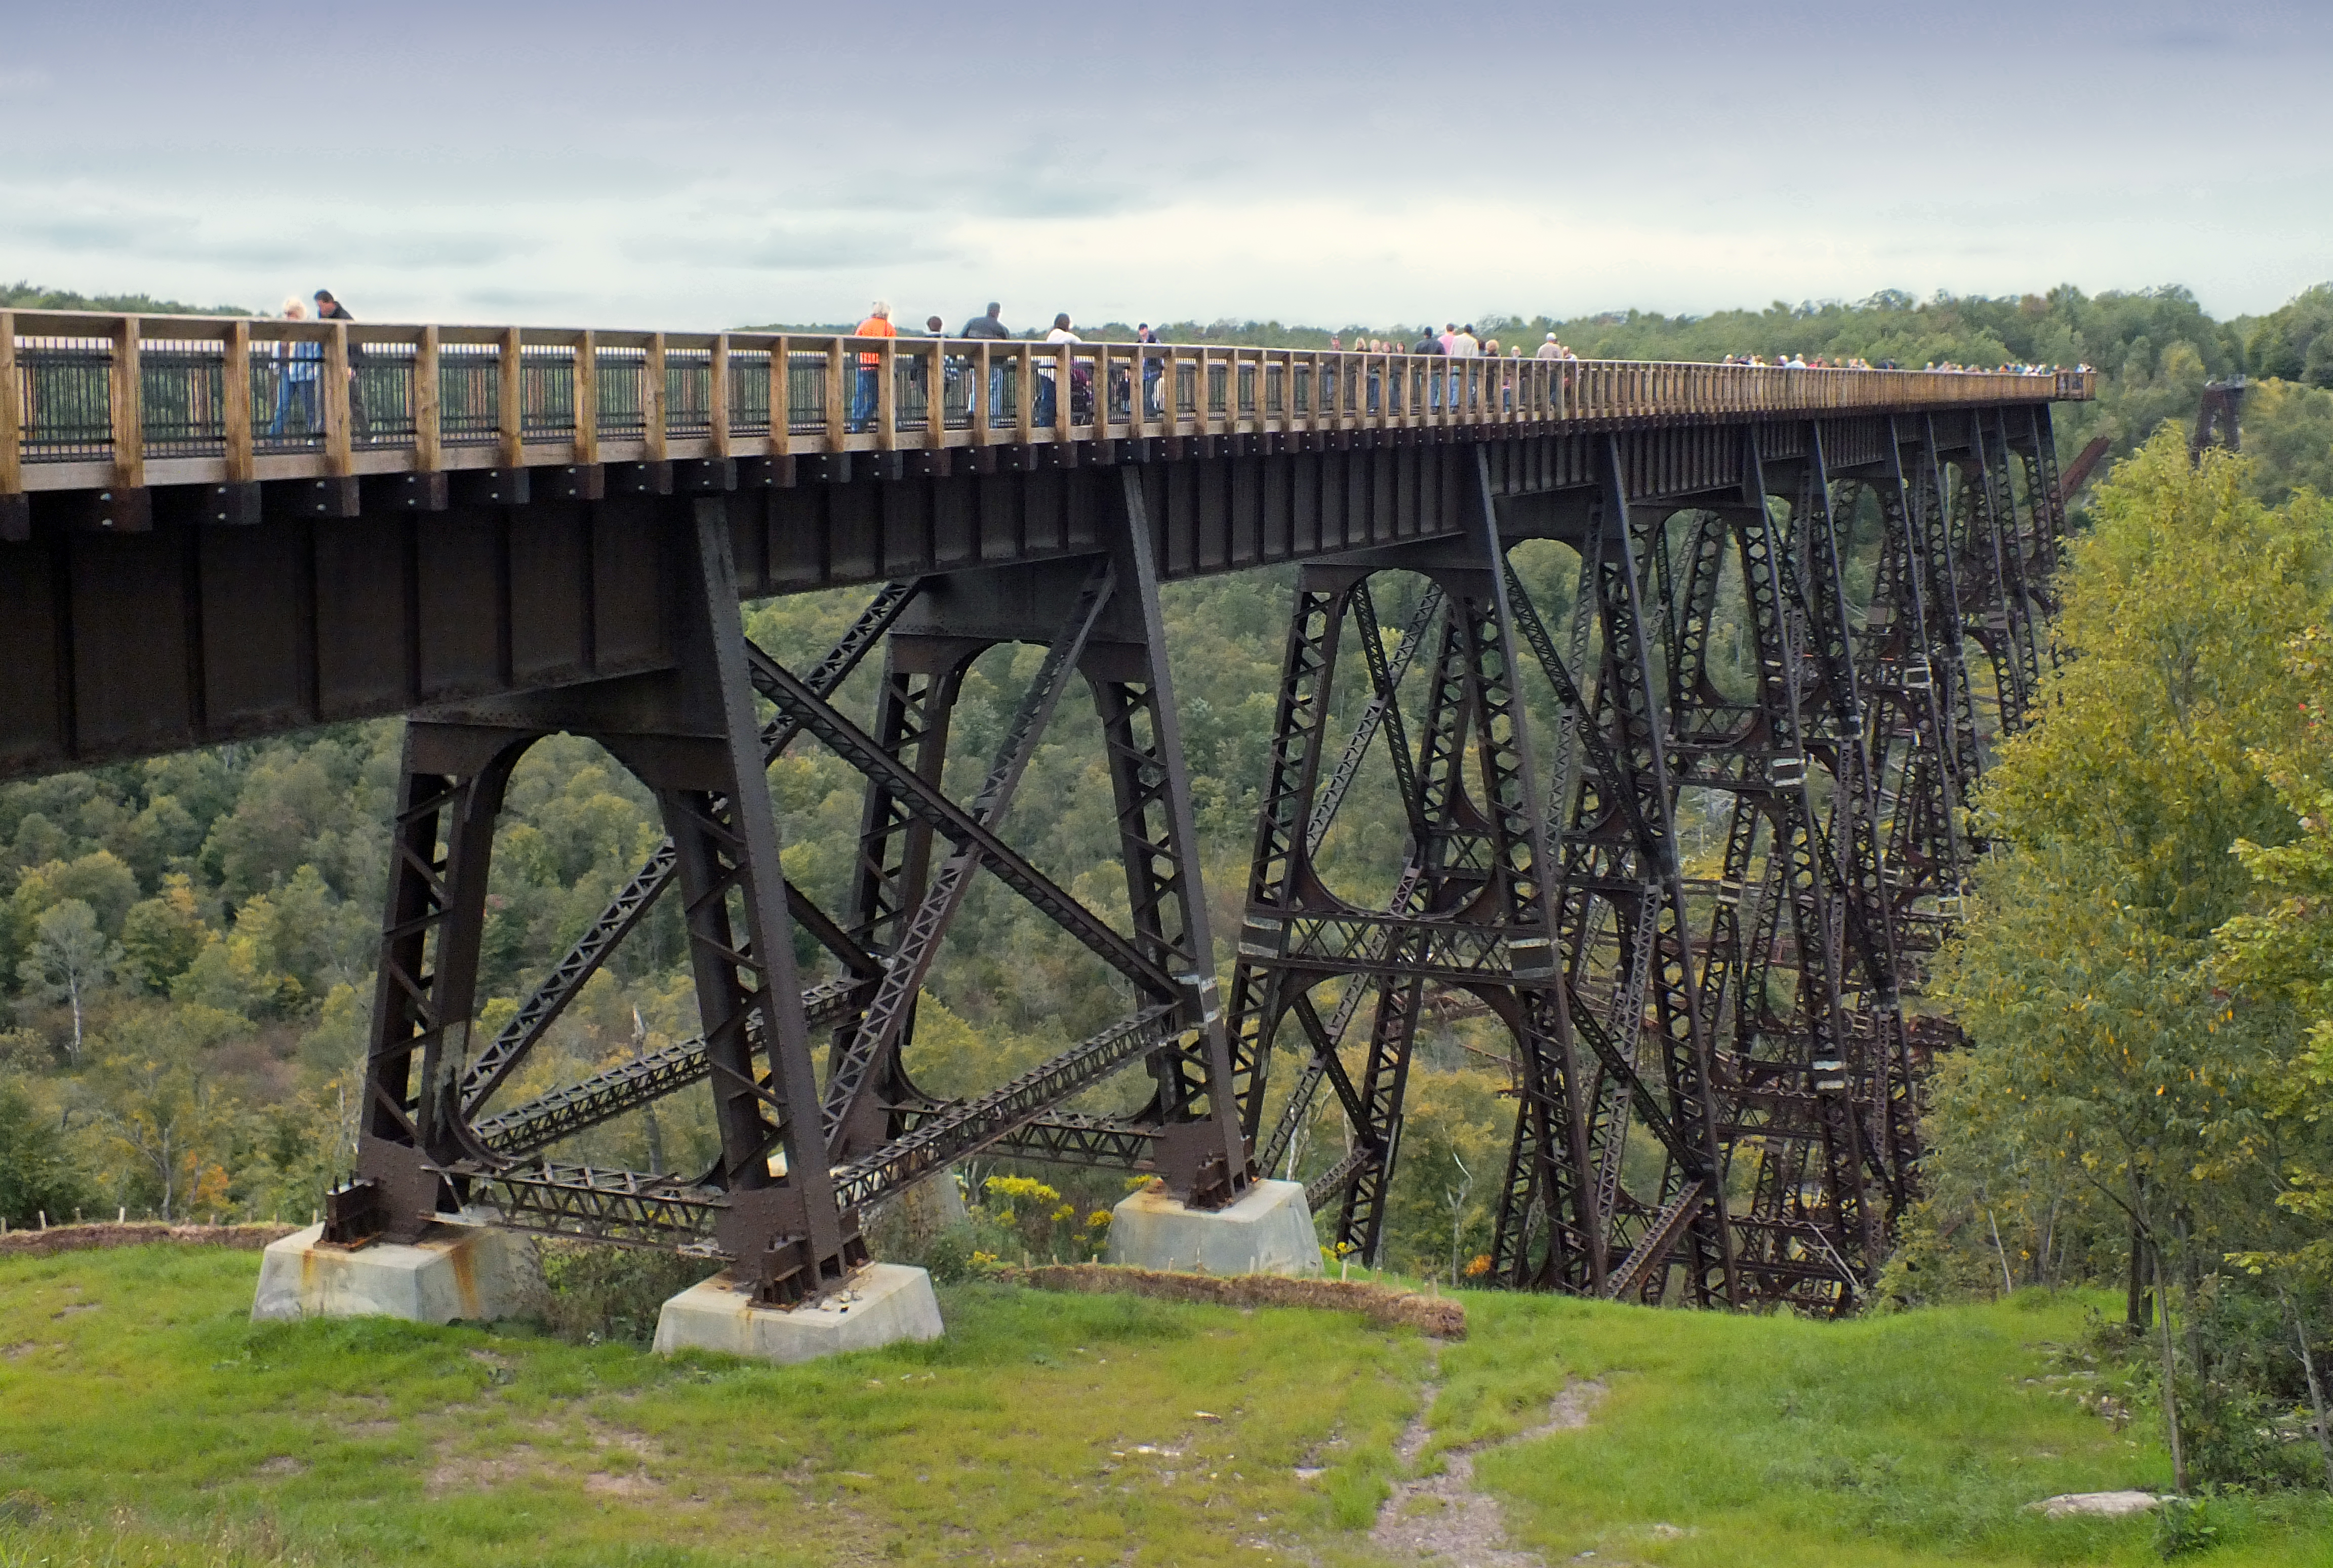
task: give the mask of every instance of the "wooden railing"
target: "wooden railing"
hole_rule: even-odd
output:
[[[2091,398],[2095,375],[1792,369],[1686,362],[1548,361],[1169,345],[648,332],[0,311],[0,493],[693,458],[752,457],[1157,438],[1723,421],[1771,415],[1906,410]]]

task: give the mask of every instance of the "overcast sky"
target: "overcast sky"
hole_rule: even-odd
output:
[[[1082,320],[1260,318],[1332,326],[1505,312],[1566,315],[1631,306],[1676,313],[1904,290],[2010,293],[2070,282],[2090,291],[2184,283],[2217,315],[2266,310],[2333,273],[2333,5],[2258,0],[1978,0],[1915,5],[1830,0],[1426,5],[1186,0],[1144,5],[857,2],[281,5],[258,0],[0,0],[0,279],[261,306],[329,285],[362,317],[686,328],[855,318],[879,294],[908,322],[937,311],[953,328],[994,296],[1017,328],[1065,310]]]

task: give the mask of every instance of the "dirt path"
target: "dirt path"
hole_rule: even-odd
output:
[[[1474,1488],[1474,1456],[1487,1449],[1584,1427],[1607,1389],[1598,1381],[1567,1385],[1551,1401],[1547,1422],[1512,1438],[1445,1450],[1442,1474],[1399,1483],[1380,1510],[1371,1534],[1372,1542],[1392,1554],[1454,1568],[1545,1568],[1541,1557],[1518,1549],[1508,1537],[1499,1503]],[[1425,1389],[1419,1415],[1412,1419],[1397,1443],[1396,1453],[1406,1467],[1414,1466],[1431,1438],[1426,1418],[1439,1391],[1437,1384]]]

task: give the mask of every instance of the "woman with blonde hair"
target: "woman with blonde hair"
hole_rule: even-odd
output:
[[[275,411],[268,431],[269,439],[282,438],[293,404],[297,401],[302,413],[296,435],[303,438],[321,432],[319,390],[322,344],[311,339],[283,343]],[[284,301],[281,313],[285,320],[302,321],[307,317],[307,304],[296,296],[288,296]]]

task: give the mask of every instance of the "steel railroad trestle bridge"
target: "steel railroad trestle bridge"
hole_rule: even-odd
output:
[[[1992,736],[2021,723],[2050,654],[2045,616],[2062,523],[2049,404],[2092,395],[2088,376],[1891,372],[1120,346],[396,326],[0,312],[0,776],[22,776],[373,715],[408,714],[355,1178],[329,1197],[332,1238],[406,1237],[460,1203],[521,1227],[719,1256],[777,1303],[819,1294],[862,1257],[866,1205],[976,1151],[1154,1171],[1191,1205],[1219,1205],[1278,1165],[1325,1093],[1352,1126],[1351,1153],[1310,1185],[1341,1243],[1377,1248],[1420,1019],[1450,996],[1493,1015],[1511,1037],[1517,1117],[1498,1204],[1493,1281],[1616,1298],[1841,1308],[1866,1288],[1914,1191],[1920,1073],[1951,1027],[1905,1001],[1956,907],[1973,845],[1959,810]],[[494,822],[506,780],[529,744],[557,730],[595,737],[656,794],[669,837],[500,1031],[480,1030],[475,981]],[[1231,981],[1219,989],[1160,611],[1161,582],[1282,563],[1298,568],[1267,780]],[[959,1101],[926,1094],[903,1068],[917,992],[973,878],[994,875],[1124,980],[1128,1015],[1023,1076]],[[677,883],[704,1033],[516,1105],[496,1097],[591,973]],[[998,827],[1074,676],[1084,678],[1109,762],[1130,914],[1120,929],[1014,849]],[[801,744],[829,747],[865,779],[857,866],[841,908],[824,909],[782,873],[765,765]],[[561,1140],[700,1082],[716,1105],[721,1159],[693,1178],[562,1163]],[[1371,756],[1391,771],[1409,849],[1398,882],[1365,905],[1333,893],[1315,861],[1347,791]],[[951,711],[972,659],[1011,640],[1047,649],[974,798],[941,790]],[[791,669],[744,639],[738,601],[859,584],[873,598],[823,659]],[[1579,553],[1574,601],[1534,605],[1508,552],[1544,538]],[[1681,806],[1725,826],[1718,876],[1690,880],[1678,851]],[[1723,617],[1754,644],[1754,689],[1721,690],[1709,640]],[[1848,582],[1848,527],[1876,510],[1882,535],[1868,597]],[[1095,1115],[1079,1096],[1122,1071],[1148,1075],[1142,1110]],[[1380,573],[1411,573],[1415,611],[1396,640],[1372,594]],[[879,655],[879,698],[864,722],[835,706],[845,677]],[[795,930],[815,940],[817,973],[798,971]]]

